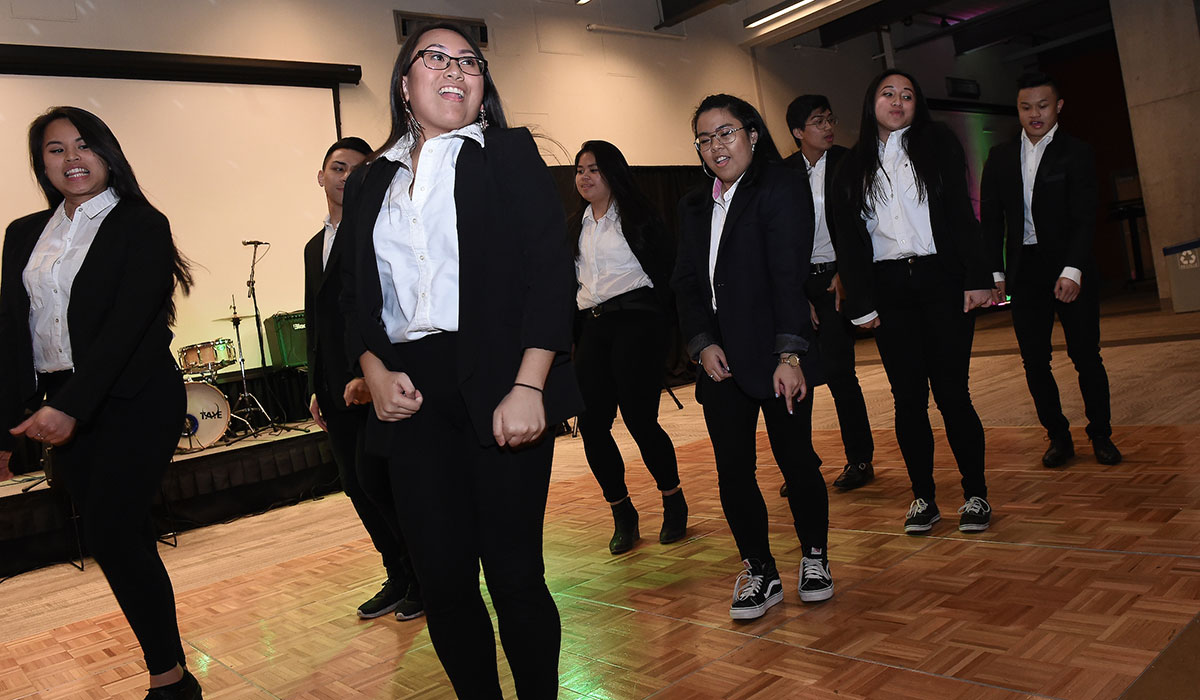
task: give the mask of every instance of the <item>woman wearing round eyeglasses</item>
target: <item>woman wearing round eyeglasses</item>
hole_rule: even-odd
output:
[[[507,129],[498,94],[477,44],[453,24],[436,24],[408,38],[397,59],[392,79],[390,136],[378,155],[348,180],[341,231],[335,244],[355,247],[346,259],[345,306],[350,357],[357,357],[373,398],[374,416],[367,425],[367,449],[387,457],[398,512],[424,597],[431,640],[457,695],[464,698],[500,698],[494,632],[477,581],[481,563],[500,626],[500,637],[520,698],[545,698],[557,695],[560,621],[543,576],[542,531],[554,445],[544,427],[578,412],[581,405],[569,360],[575,281],[565,233],[565,216],[550,175],[526,129]]]
[[[620,150],[608,141],[586,141],[576,156],[576,187],[581,197],[581,209],[568,221],[569,239],[574,250],[577,277],[578,335],[573,359],[586,409],[578,418],[587,461],[614,515],[614,532],[608,547],[613,556],[631,550],[638,537],[638,516],[625,482],[625,464],[611,432],[617,408],[662,496],[663,522],[658,541],[666,545],[685,537],[688,507],[681,489],[674,446],[658,420],[666,346],[665,312],[671,303],[669,285],[674,253],[670,236],[652,204],[636,188],[629,165]]]
[[[755,619],[784,598],[782,583],[769,545],[766,506],[756,480],[756,429],[760,411],[764,418],[773,454],[787,484],[795,528],[803,549],[799,586],[800,599],[807,602],[826,600],[834,594],[827,553],[828,498],[819,458],[811,444],[812,382],[815,364],[807,357],[812,331],[804,289],[813,234],[813,208],[804,175],[780,163],[780,155],[758,111],[742,99],[727,95],[712,95],[702,101],[692,119],[696,150],[713,185],[687,194],[679,204],[680,242],[673,282],[677,293],[681,325],[689,354],[703,366],[696,389],[715,454],[721,503],[745,567],[735,584],[730,614],[733,619]]]

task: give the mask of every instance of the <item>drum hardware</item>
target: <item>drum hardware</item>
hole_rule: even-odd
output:
[[[263,369],[264,386],[269,401],[273,400],[278,408],[281,404],[273,394],[267,374],[264,344],[263,328],[257,298],[255,278],[256,263],[260,259],[257,253],[259,246],[266,245],[269,253],[270,243],[256,240],[241,241],[244,246],[253,246],[249,278],[246,283],[248,290],[247,296],[251,300],[254,311],[255,327],[260,355],[260,365]],[[244,410],[250,415],[256,410],[268,419],[268,426],[274,433],[286,430],[307,433],[309,429],[289,426],[275,420],[247,390],[236,402],[234,410],[235,415],[245,402]],[[242,366],[243,386],[246,387],[244,360]],[[249,404],[249,399],[253,399],[253,405]],[[236,306],[233,311],[236,315]]]

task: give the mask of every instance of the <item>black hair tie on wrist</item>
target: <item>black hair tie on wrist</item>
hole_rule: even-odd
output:
[[[514,382],[514,386],[518,386],[528,388],[536,391],[540,393],[544,393],[542,388],[537,387],[532,385],[520,382]]]

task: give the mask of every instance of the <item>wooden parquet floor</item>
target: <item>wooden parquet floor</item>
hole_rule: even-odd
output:
[[[689,539],[668,547],[656,544],[661,506],[641,462],[629,460],[629,485],[642,517],[643,540],[630,554],[612,558],[605,550],[612,522],[575,439],[560,438],[546,519],[547,578],[563,620],[560,698],[625,699],[938,698],[1117,698],[1148,677],[1187,630],[1200,630],[1200,411],[1196,407],[1200,341],[1174,338],[1104,350],[1114,389],[1115,439],[1127,458],[1119,467],[1098,466],[1078,430],[1078,457],[1066,470],[1045,470],[1038,461],[1046,445],[1012,354],[975,358],[972,384],[987,431],[990,498],[996,510],[990,531],[970,536],[957,532],[952,512],[961,502],[957,473],[939,427],[936,477],[944,519],[927,538],[902,535],[901,522],[911,496],[891,429],[886,382],[876,366],[861,373],[875,426],[877,480],[858,491],[831,494],[830,554],[837,591],[825,604],[804,605],[795,592],[800,555],[786,503],[776,495],[781,481],[761,432],[759,480],[768,504],[773,549],[784,577],[786,599],[760,620],[738,624],[728,618],[729,597],[740,565],[718,501],[711,449],[689,387],[679,391],[683,411],[664,397],[663,422],[676,443],[691,514]],[[356,620],[353,609],[380,584],[381,567],[346,498],[340,494],[220,526],[182,534],[179,548],[162,550],[174,577],[185,647],[208,698],[288,698],[322,700],[369,698],[453,698],[422,621]],[[146,678],[135,642],[93,565],[81,573],[59,565],[0,584],[0,698],[142,698]],[[827,391],[819,389],[814,438],[829,483],[840,470],[842,450]],[[1184,666],[1146,698],[1200,698],[1200,658]],[[1070,418],[1082,420],[1077,390],[1066,358],[1055,365]],[[515,697],[500,650],[506,697]],[[626,457],[637,453],[623,436]]]

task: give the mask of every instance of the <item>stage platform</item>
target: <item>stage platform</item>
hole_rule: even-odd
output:
[[[220,443],[199,451],[176,455],[166,474],[154,513],[157,532],[165,539],[174,533],[227,521],[339,490],[338,472],[325,434],[310,421],[287,423],[287,430],[266,432],[229,444]],[[0,579],[58,562],[80,561],[81,549],[71,504],[61,488],[52,488],[49,481],[40,481],[43,472],[34,472],[0,483]]]

